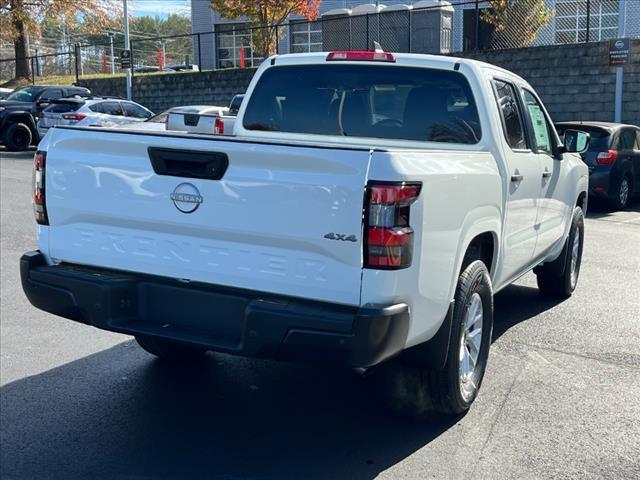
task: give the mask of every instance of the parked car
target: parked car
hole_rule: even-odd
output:
[[[9,88],[0,87],[0,100],[2,100],[4,99],[13,92],[13,89]]]
[[[79,97],[75,98],[66,98],[55,100],[43,111],[37,126],[39,135],[43,137],[51,127],[64,125],[87,126],[108,126],[123,125],[145,121],[153,116],[153,112],[134,102],[117,98],[105,97],[92,97],[84,98]]]
[[[138,67],[134,68],[134,72],[137,73],[153,73],[160,72],[160,68],[157,66],[140,66],[142,67]]]
[[[245,94],[238,94],[233,97],[228,107],[208,106],[203,106],[181,107],[178,109],[172,109],[168,118],[167,127],[168,130],[188,131],[195,133],[215,134],[222,135],[229,135],[233,134],[235,120]]]
[[[21,259],[22,286],[30,302],[42,310],[106,330],[134,335],[142,348],[165,359],[196,359],[209,350],[247,356],[333,363],[370,370],[372,380],[395,411],[419,417],[432,413],[458,414],[469,409],[482,384],[492,338],[494,295],[533,268],[542,294],[567,298],[577,286],[583,246],[588,169],[577,153],[588,147],[588,134],[568,128],[560,139],[539,97],[525,80],[503,69],[472,60],[441,56],[371,52],[333,52],[275,56],[262,63],[252,79],[232,137],[173,132],[130,132],[108,129],[55,128],[42,142],[34,160],[34,199],[39,251],[27,252]]]
[[[54,100],[75,95],[82,95],[87,96],[91,94],[90,90],[83,87],[52,85],[40,85],[20,88],[11,93],[6,100],[0,101],[0,144],[4,144],[9,151],[19,151],[26,150],[31,144],[37,144],[40,138],[36,126],[41,113]]]
[[[181,131],[208,134],[220,134],[224,133],[224,126],[222,122],[222,117],[228,113],[228,107],[199,105],[200,106],[187,106],[171,109],[168,116],[166,126],[167,130]]]
[[[198,71],[198,67],[197,65],[189,64],[180,64],[178,65],[171,65],[167,68],[169,68],[174,71]]]
[[[604,122],[589,121],[587,122],[560,122],[556,124],[559,133],[561,134],[568,129],[580,129],[590,134],[591,142],[588,150],[582,154],[582,159],[589,167],[589,196],[606,199],[614,210],[620,210],[625,209],[634,195],[640,194],[640,128],[636,126]]]

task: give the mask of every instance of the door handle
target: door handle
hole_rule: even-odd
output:
[[[511,182],[519,182],[523,180],[523,175],[519,174],[514,174],[512,175],[511,176]]]
[[[545,170],[542,174],[542,178],[548,178],[552,176],[552,172],[551,172],[547,170]]]

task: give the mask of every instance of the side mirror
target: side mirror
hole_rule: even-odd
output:
[[[590,141],[590,135],[585,132],[577,130],[569,129],[565,131],[563,139],[563,145],[562,152],[573,153],[584,153],[588,149]]]
[[[48,99],[41,99],[37,101],[37,105],[40,107],[44,107],[43,108],[49,105],[50,104],[50,100]]]

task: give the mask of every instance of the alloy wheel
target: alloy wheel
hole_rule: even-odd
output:
[[[484,315],[481,296],[477,292],[472,295],[466,308],[463,329],[460,340],[459,357],[459,383],[461,395],[466,402],[470,401],[477,389],[475,372],[480,356],[480,352],[482,340],[483,319]]]
[[[626,206],[629,196],[629,183],[626,177],[622,179],[619,190],[619,203],[622,208]]]

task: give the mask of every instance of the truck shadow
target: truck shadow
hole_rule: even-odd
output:
[[[612,210],[608,203],[601,199],[590,199],[588,205],[586,218],[603,219],[609,217],[616,218],[614,217],[629,216],[630,212],[636,213],[640,213],[640,196],[630,200],[628,207],[625,210],[620,212]]]
[[[177,366],[153,359],[129,340],[109,349],[1,387],[0,392],[0,458],[3,478],[127,479],[240,478],[372,478],[416,452],[460,421],[456,418],[422,423],[402,421],[388,415],[373,401],[375,397],[362,378],[342,369],[297,365],[209,354],[203,363]],[[494,340],[511,327],[553,307],[557,302],[545,301],[534,288],[515,285],[496,295],[496,320]]]
[[[404,422],[384,415],[372,402],[372,397],[361,378],[347,371],[211,355],[201,364],[177,367],[153,359],[129,341],[109,349],[37,375],[10,383],[0,389],[0,461],[4,478],[83,478],[164,479],[239,478],[371,478],[415,452],[455,424],[456,420],[416,423]]]
[[[511,328],[544,312],[553,308],[566,300],[546,297],[541,295],[537,287],[532,287],[516,284],[512,284],[494,296],[494,325],[493,329],[492,342],[496,341],[506,332]]]

